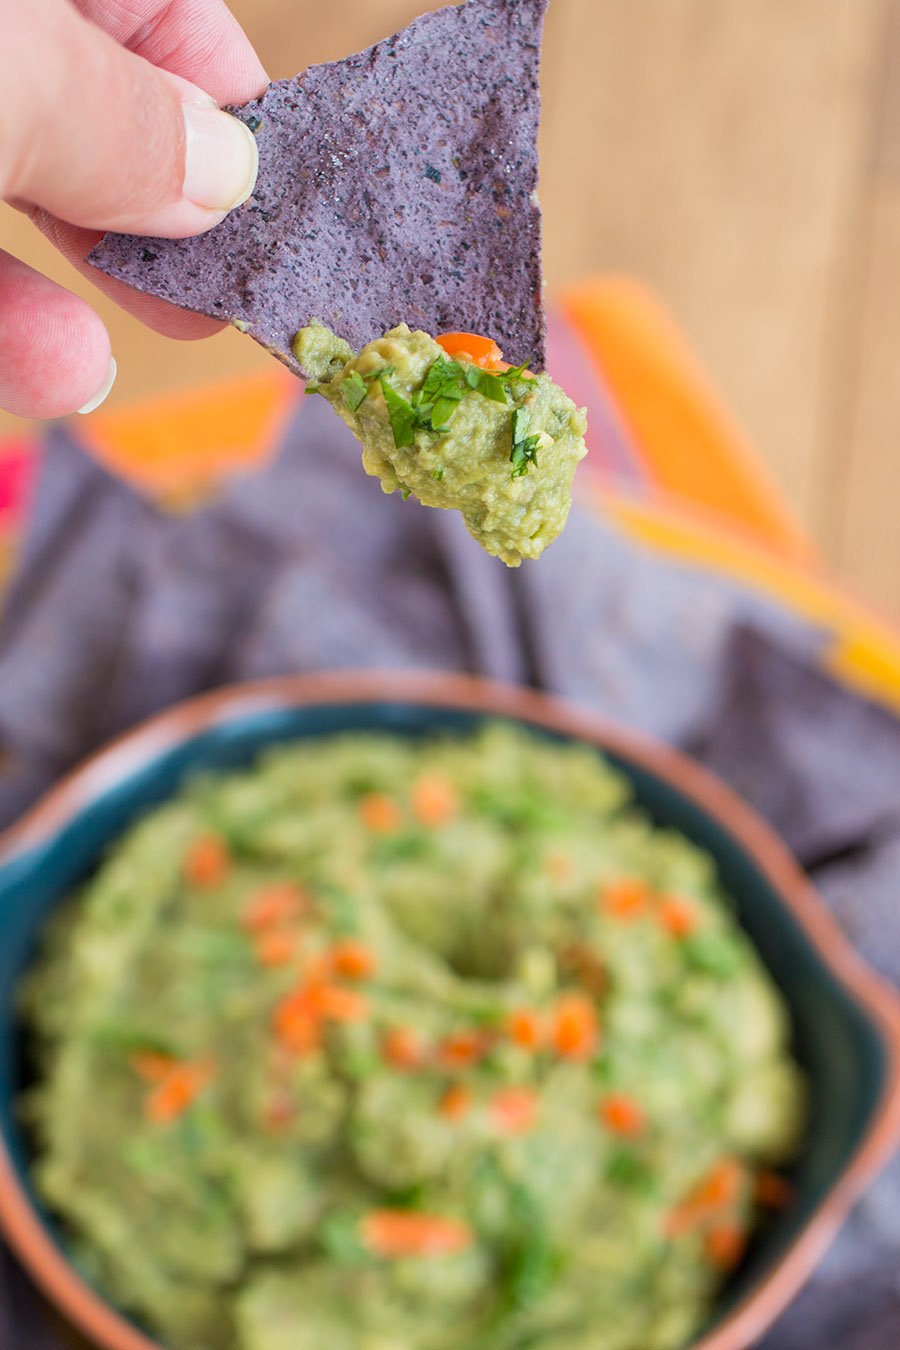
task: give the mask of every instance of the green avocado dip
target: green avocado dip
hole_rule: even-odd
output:
[[[694,1336],[766,1205],[784,1202],[789,1185],[773,1168],[791,1159],[804,1125],[804,1079],[789,1053],[786,1009],[721,891],[712,860],[677,833],[654,828],[630,801],[625,781],[591,749],[554,743],[496,722],[469,737],[416,742],[384,734],[351,734],[269,750],[252,769],[197,780],[131,828],[54,923],[21,997],[38,1052],[36,1082],[21,1103],[36,1143],[35,1178],[89,1280],[178,1350],[675,1350]]]
[[[574,469],[585,454],[586,416],[546,374],[532,375],[523,369],[487,370],[465,359],[452,360],[434,338],[401,324],[355,353],[348,344],[315,321],[298,332],[292,348],[298,361],[312,376],[310,387],[324,396],[361,441],[365,471],[380,479],[383,491],[413,494],[425,505],[460,510],[468,530],[487,552],[516,567],[525,558],[537,558],[562,530],[569,512]]]

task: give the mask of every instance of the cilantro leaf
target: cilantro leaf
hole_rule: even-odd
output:
[[[448,388],[456,389],[463,375],[463,369],[459,363],[451,361],[443,357],[439,357],[431,364],[419,393],[419,398],[422,403],[429,403],[446,394]]]
[[[418,411],[392,387],[386,378],[381,377],[381,385],[388,411],[395,447],[400,448],[415,445],[415,431],[419,423]]]
[[[513,412],[512,445],[510,459],[512,466],[511,477],[516,478],[527,475],[531,464],[537,465],[537,455],[540,439],[540,433],[529,434],[531,414],[529,409],[520,407]]]
[[[536,385],[537,381],[536,377],[530,375],[526,376],[524,373],[527,368],[527,362],[517,367],[511,367],[504,372],[502,376],[503,382],[507,384],[518,383],[530,386]]]
[[[446,432],[448,422],[462,398],[465,389],[463,368],[458,363],[439,356],[429,369],[421,388],[414,397],[413,401],[419,412],[422,427],[433,432]]]
[[[354,371],[341,382],[341,393],[345,404],[352,411],[356,411],[365,399],[368,392],[368,383],[358,371]]]
[[[431,429],[436,432],[448,430],[447,424],[455,412],[462,396],[459,392],[452,394],[442,394],[435,402],[428,418]]]
[[[514,445],[524,440],[528,436],[531,419],[531,413],[528,408],[518,407],[514,410],[513,417],[512,437]]]
[[[506,405],[510,377],[520,381],[524,366],[501,375],[439,356],[430,365],[421,386],[408,402],[388,383],[386,377],[393,369],[388,367],[364,379],[379,378],[388,408],[395,447],[413,446],[416,431],[422,430],[435,434],[447,433],[451,419],[468,390],[476,391],[489,400]],[[538,437],[526,434],[530,415],[526,409],[516,409],[514,413],[513,452],[511,456],[514,477],[527,473],[529,464],[537,462]],[[345,398],[353,411],[364,399],[358,382],[348,377],[347,384],[351,386]]]
[[[511,476],[517,478],[527,475],[531,464],[537,465],[538,435],[533,435],[514,445],[511,460],[513,466]]]
[[[506,390],[503,377],[497,374],[486,371],[474,366],[469,366],[465,372],[465,379],[468,386],[490,400],[506,404]]]
[[[621,1147],[611,1155],[606,1168],[606,1179],[618,1186],[646,1194],[652,1194],[656,1188],[656,1181],[653,1171],[648,1162],[632,1149]]]

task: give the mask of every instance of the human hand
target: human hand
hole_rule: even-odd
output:
[[[223,325],[141,294],[85,265],[82,261],[106,229],[176,238],[205,232],[250,195],[256,178],[257,152],[252,133],[216,105],[244,102],[261,92],[267,78],[254,50],[222,0],[24,0],[0,0],[0,197],[24,211],[77,268],[144,323],[170,337],[193,338],[211,335]],[[20,416],[53,417],[98,406],[112,385],[116,368],[104,324],[88,304],[0,248],[0,407]]]

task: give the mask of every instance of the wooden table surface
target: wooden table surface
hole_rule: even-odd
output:
[[[547,23],[541,193],[546,217],[545,269],[550,287],[595,270],[623,270],[645,278],[667,302],[830,563],[860,591],[900,615],[900,377],[900,0],[585,0],[552,0]],[[431,6],[424,0],[235,0],[234,6],[274,78],[363,46]],[[232,331],[203,344],[167,343],[99,300],[121,368],[114,402],[263,364],[264,353]],[[23,219],[0,207],[0,243],[84,294],[89,292]],[[17,424],[0,413],[0,434]]]

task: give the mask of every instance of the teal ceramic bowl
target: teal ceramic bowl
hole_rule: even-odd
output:
[[[638,800],[657,822],[680,830],[714,856],[743,923],[788,1002],[793,1020],[796,1053],[808,1073],[812,1094],[808,1138],[794,1174],[796,1200],[756,1239],[694,1350],[740,1350],[760,1335],[799,1287],[821,1255],[859,1191],[889,1155],[900,1133],[900,1015],[896,995],[863,966],[772,832],[722,785],[681,755],[608,725],[588,713],[526,691],[453,676],[384,673],[292,677],[216,692],[166,712],[102,751],[53,791],[0,842],[0,1222],[13,1249],[58,1308],[97,1345],[109,1350],[160,1350],[156,1343],[88,1286],[68,1261],[64,1246],[30,1186],[28,1143],[15,1117],[14,1101],[23,1070],[14,1004],[17,981],[34,954],[41,927],[53,907],[88,875],[105,847],[135,816],[176,791],[186,774],[248,763],[263,746],[353,729],[382,729],[412,737],[437,731],[464,732],[485,718],[508,717],[554,737],[580,740],[603,749],[630,777]]]

